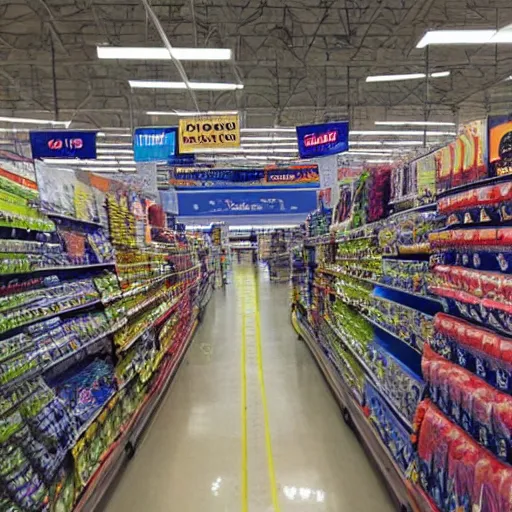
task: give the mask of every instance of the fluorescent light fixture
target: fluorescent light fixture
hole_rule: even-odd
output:
[[[205,111],[201,112],[189,111],[147,111],[146,114],[153,116],[171,116],[184,117],[195,116],[218,115],[236,115],[240,112],[236,111]]]
[[[264,141],[268,142],[279,141],[293,141],[297,142],[297,138],[295,137],[265,136],[253,136],[255,137],[249,136],[250,137],[245,136],[247,137],[241,137],[241,142]]]
[[[0,122],[12,123],[29,124],[42,124],[56,126],[61,126],[67,128],[71,125],[71,121],[59,121],[40,119],[27,118],[7,117],[0,117]]]
[[[246,143],[242,144],[241,148],[261,147],[265,147],[271,149],[275,147],[284,147],[297,148],[298,146],[297,142],[277,142],[275,143],[269,142],[265,143]]]
[[[371,136],[381,135],[410,136],[414,135],[417,136],[422,136],[426,132],[413,130],[409,131],[402,131],[398,130],[394,131],[390,130],[354,130],[350,131],[350,135]],[[454,136],[458,135],[454,132],[436,131],[427,131],[426,134],[428,136],[439,136],[443,135],[450,136]]]
[[[119,143],[109,143],[97,142],[96,144],[97,148],[129,148],[132,146],[131,142]]]
[[[123,138],[131,138],[133,134],[129,133],[112,133],[98,132],[97,135],[97,137],[111,137],[116,138],[114,137]]]
[[[426,73],[414,73],[410,74],[402,74],[382,75],[367,76],[366,82],[381,82],[400,81],[422,79],[426,77]],[[435,72],[430,74],[430,78],[438,78],[450,76],[451,71],[443,71],[441,72]]]
[[[250,132],[259,133],[257,132],[266,133],[274,132],[279,133],[277,132],[283,133],[285,132],[296,133],[296,129],[295,127],[275,128],[270,127],[268,128],[242,128],[240,131],[243,133],[248,133]]]
[[[450,76],[451,72],[449,71],[444,71],[440,72],[435,72],[430,74],[430,77],[435,78],[439,78],[446,77]]]
[[[365,163],[392,163],[393,161],[394,160],[386,159],[370,159],[365,161],[367,162]]]
[[[169,89],[182,90],[187,88],[185,82],[155,81],[157,80],[129,80],[129,84],[131,88]],[[190,89],[195,90],[211,91],[216,90],[222,91],[243,89],[244,88],[243,84],[229,83],[201,82],[189,82]]]
[[[100,155],[114,155],[118,154],[133,155],[133,150],[131,149],[104,149],[98,148],[97,150],[97,154]]]
[[[350,155],[357,155],[382,156],[386,156],[397,152],[393,150],[351,150],[347,152]]]
[[[0,128],[0,132],[3,133],[27,133],[31,130],[28,129],[18,128]]]
[[[455,123],[451,122],[446,122],[424,121],[376,121],[374,125],[381,126],[455,126]]]
[[[101,127],[100,129],[103,131],[123,131],[127,131],[131,132],[131,128],[127,127]]]
[[[418,48],[423,48],[429,45],[443,45],[466,44],[485,44],[490,43],[493,38],[496,34],[496,30],[467,30],[446,30],[428,31],[416,46]]]
[[[141,60],[171,60],[173,59],[181,61],[224,61],[231,60],[232,56],[232,49],[212,48],[171,48],[171,55],[166,47],[119,47],[97,46],[97,55],[99,59],[118,59]]]
[[[208,154],[213,155],[217,154],[236,153],[246,154],[253,153],[288,153],[297,154],[297,148],[259,148],[245,148],[241,147],[239,148],[200,149],[193,152],[196,154]]]

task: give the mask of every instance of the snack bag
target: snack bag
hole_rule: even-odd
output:
[[[481,445],[495,452],[495,446],[493,426],[493,406],[497,392],[485,383],[480,380],[475,385],[473,396],[473,430],[472,435]],[[475,382],[478,379],[474,378]]]
[[[504,393],[496,392],[492,409],[492,421],[495,443],[495,453],[503,461],[510,463],[512,462],[512,397]]]
[[[448,457],[448,464],[447,487],[448,491],[446,503],[446,510],[456,512],[472,512],[472,500],[474,481],[475,467],[480,455],[477,445],[466,435],[459,431],[459,435],[454,436],[451,442]]]

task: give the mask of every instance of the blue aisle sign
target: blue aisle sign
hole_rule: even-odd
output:
[[[348,151],[349,147],[349,123],[348,122],[341,122],[304,126],[297,126],[296,129],[300,157],[304,159],[332,155]]]
[[[134,160],[137,162],[152,162],[157,161],[166,162],[176,154],[177,134],[177,128],[173,127],[155,128],[153,127],[135,128],[133,139]]]
[[[268,214],[289,214],[308,213],[316,208],[316,193],[315,189],[263,190],[244,190],[178,191],[179,215],[184,216],[222,216]]]
[[[32,131],[30,134],[30,139],[33,159],[49,158],[70,159],[96,159],[96,132],[88,131]]]
[[[156,162],[167,163],[177,165],[192,165],[195,161],[195,155],[191,154],[184,155],[179,153],[177,145],[178,135],[178,127],[144,127],[135,129],[133,139],[134,160],[137,162]]]

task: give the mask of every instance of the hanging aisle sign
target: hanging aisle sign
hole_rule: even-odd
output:
[[[337,122],[317,125],[303,126],[297,126],[296,130],[298,141],[299,153],[301,158],[313,158],[323,156],[332,155],[348,151],[349,122]]]
[[[238,115],[230,115],[228,116],[202,116],[180,119],[179,124],[179,149],[180,153],[190,153],[206,149],[213,149],[234,148],[240,146],[240,124]]]
[[[86,131],[34,131],[29,133],[33,159],[50,158],[69,159],[73,158],[80,159],[96,159],[96,132]]]

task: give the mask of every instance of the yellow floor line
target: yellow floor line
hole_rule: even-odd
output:
[[[275,473],[275,469],[272,448],[268,407],[266,391],[264,378],[262,349],[259,301],[259,287],[257,281],[257,276],[253,275],[255,286],[254,290],[256,303],[255,312],[256,341],[257,349],[258,372],[264,419],[265,440],[267,455],[268,470],[271,490],[272,501],[275,512],[279,512],[280,510]]]
[[[246,350],[247,346],[246,333],[246,324],[245,301],[244,293],[241,297],[242,304],[241,311],[242,328],[241,367],[242,392],[241,409],[242,433],[242,492],[241,496],[242,502],[242,512],[248,512],[248,440],[247,417],[247,383],[246,360]]]

